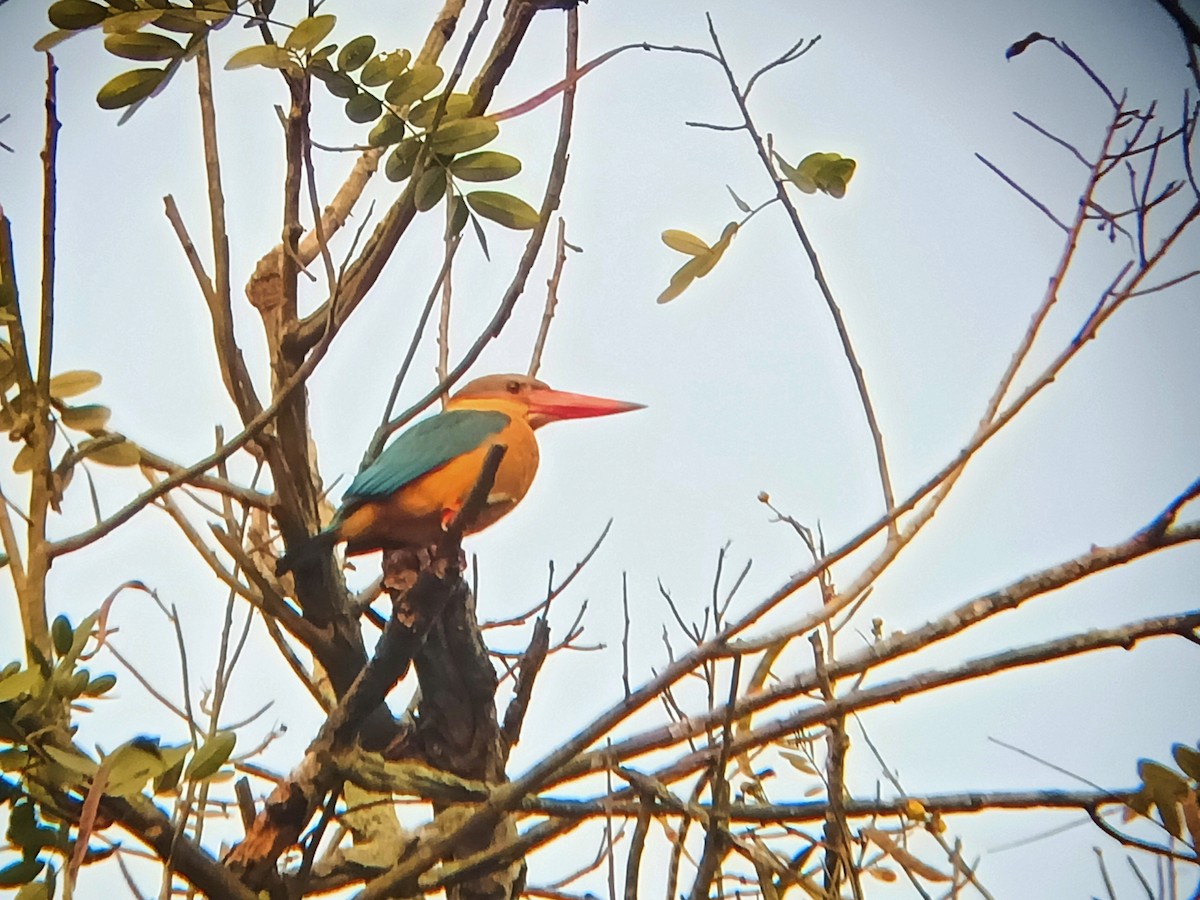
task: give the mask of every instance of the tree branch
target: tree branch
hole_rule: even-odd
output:
[[[835,301],[814,246],[785,187],[785,183],[776,172],[766,145],[757,130],[749,111],[744,93],[740,89],[722,48],[710,14],[706,16],[709,32],[719,64],[724,72],[734,99],[763,166],[774,184],[777,195],[808,258],[816,281],[834,323],[844,354],[851,369],[872,439],[886,511],[890,512],[896,505],[885,453],[882,434],[870,398],[863,371],[859,362],[840,308]],[[897,526],[891,521],[888,525],[889,536],[893,541],[897,536]]]

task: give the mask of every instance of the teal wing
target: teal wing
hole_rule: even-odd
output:
[[[401,434],[386,448],[379,458],[353,480],[343,497],[343,508],[365,500],[388,496],[414,480],[434,470],[460,455],[474,450],[488,438],[498,433],[511,422],[506,414],[495,411],[466,409],[444,412],[423,420]]]

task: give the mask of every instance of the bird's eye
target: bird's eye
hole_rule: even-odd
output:
[[[520,392],[521,385],[518,381],[514,380],[510,381],[506,384],[506,389],[509,393],[516,394]]]

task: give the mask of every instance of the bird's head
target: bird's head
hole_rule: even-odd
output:
[[[514,408],[526,418],[530,426],[535,429],[551,422],[563,419],[603,416],[645,408],[641,404],[554,390],[544,383],[530,376],[517,374],[498,374],[480,377],[470,382],[452,396],[449,406],[485,406]]]

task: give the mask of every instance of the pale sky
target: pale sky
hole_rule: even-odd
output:
[[[623,572],[635,618],[630,675],[639,683],[664,664],[663,627],[683,646],[656,582],[697,618],[709,600],[717,551],[729,541],[727,573],[755,561],[739,596],[745,610],[807,564],[803,546],[756,501],[758,491],[838,545],[883,512],[871,446],[847,365],[799,244],[776,205],[744,227],[718,268],[667,307],[653,301],[683,259],[658,240],[662,229],[685,228],[712,242],[737,213],[725,185],[756,206],[772,191],[746,135],[686,127],[685,120],[732,124],[737,116],[720,69],[699,57],[629,50],[582,80],[562,212],[572,244],[541,374],[553,386],[643,402],[647,411],[542,431],[542,472],[522,508],[466,546],[478,556],[481,618],[504,618],[543,595],[548,561],[567,572],[613,516],[610,539],[557,607],[552,623],[560,637],[587,599],[584,642],[608,644],[607,652],[558,654],[547,665],[510,772],[519,772],[620,697]],[[859,161],[846,199],[802,195],[798,202],[866,371],[900,496],[918,486],[966,443],[1062,252],[1059,230],[975,159],[978,151],[1068,219],[1087,173],[1073,158],[1012,117],[1015,109],[1095,154],[1109,115],[1104,99],[1074,66],[1046,44],[1006,62],[1004,48],[1034,30],[1066,40],[1115,89],[1143,106],[1158,98],[1165,128],[1176,126],[1188,75],[1177,30],[1152,0],[850,3],[714,2],[708,6],[609,0],[581,7],[581,60],[628,42],[707,46],[706,7],[742,79],[802,37],[822,36],[806,57],[761,79],[750,99],[758,125],[792,163],[813,151],[836,151]],[[1200,300],[1196,281],[1132,303],[1040,398],[976,460],[935,522],[879,583],[860,621],[908,631],[983,592],[1136,531],[1197,475]],[[114,408],[112,426],[156,451],[188,463],[211,450],[214,425],[239,430],[216,371],[204,303],[162,212],[162,195],[173,193],[198,245],[208,232],[192,68],[123,126],[93,103],[97,87],[123,68],[91,32],[60,46],[59,303],[54,369],[97,368],[106,380],[88,399]],[[862,717],[871,737],[910,793],[1082,786],[987,739],[999,738],[1107,788],[1134,785],[1138,757],[1168,760],[1171,743],[1197,741],[1196,647],[1160,638],[1129,653],[1109,651],[940,691]],[[322,472],[336,499],[359,462],[440,261],[437,216],[417,223],[312,380],[311,410]],[[197,684],[210,684],[225,595],[164,515],[149,510],[107,540],[55,565],[50,610],[80,620],[122,581],[138,578],[180,609]],[[286,96],[273,72],[217,72],[217,97],[240,339],[261,386],[265,369],[257,315],[240,296],[255,261],[278,240],[281,143],[273,106]],[[1195,608],[1200,549],[1185,546],[1037,600],[920,657],[922,669],[1086,629]],[[1093,846],[1103,847],[1120,897],[1138,896],[1121,849],[1076,813],[996,813],[948,821],[996,898],[1101,896]],[[0,142],[0,202],[14,226],[25,310],[33,309],[38,281],[43,62],[29,47],[47,29],[42,4],[10,0],[0,14]],[[289,726],[262,761],[283,772],[298,761],[319,720],[258,628],[234,684],[230,721],[275,700],[275,707],[241,738],[249,748],[274,721]],[[462,352],[495,308],[525,237],[490,229],[491,264],[467,238],[456,274],[452,353]],[[1033,361],[1043,364],[1071,338],[1126,253],[1091,230]],[[384,47],[419,47],[436,3],[331,3],[341,41],[370,30]],[[179,696],[172,632],[143,596],[119,601],[116,644]],[[540,12],[493,107],[511,107],[561,77],[562,14]],[[512,321],[474,371],[524,371],[539,322],[552,256],[549,239]],[[559,108],[555,102],[504,125],[497,146],[526,162],[512,189],[537,206]],[[184,737],[126,675],[113,702],[101,704],[83,733],[110,748],[134,731]],[[594,852],[594,833],[532,866],[530,884],[552,882]],[[361,134],[323,94],[314,136],[327,144],[353,143]],[[97,486],[106,511],[114,510],[143,486],[135,474],[101,471]],[[861,740],[852,747],[849,788],[872,796],[880,769]],[[58,536],[88,526],[91,508],[82,479],[75,479]],[[433,385],[434,350],[427,342],[401,399],[411,403]],[[21,655],[15,606],[0,600],[0,661]],[[318,155],[324,197],[339,184],[353,156]],[[251,37],[238,27],[217,35],[216,66]],[[795,596],[781,618],[793,620],[817,607],[812,591]],[[1196,234],[1179,247],[1174,273],[1200,257]],[[368,192],[384,209],[396,188],[381,178]],[[1008,850],[999,849],[1074,821],[1079,827]],[[496,638],[502,650],[524,647],[525,632]],[[375,569],[366,559],[349,580],[365,586]],[[323,298],[318,287],[302,288],[309,309]],[[101,897],[99,875],[78,896]],[[644,897],[660,896],[661,881],[645,881]],[[606,893],[602,874],[581,888]]]

